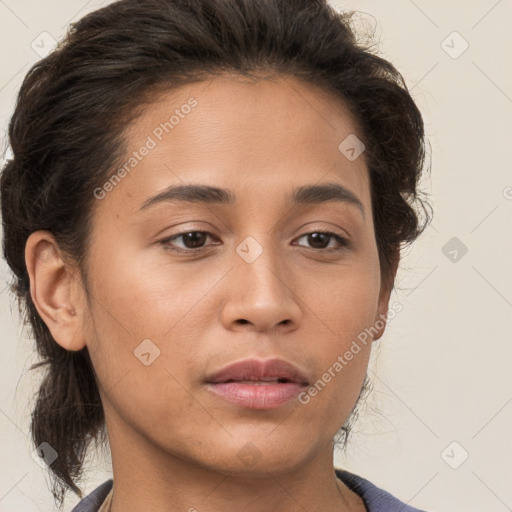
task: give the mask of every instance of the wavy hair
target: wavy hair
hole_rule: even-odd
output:
[[[2,169],[0,184],[3,231],[3,254],[15,277],[11,289],[33,334],[40,360],[34,367],[45,368],[31,420],[31,436],[36,446],[47,441],[59,455],[50,466],[55,500],[62,505],[67,489],[82,495],[77,483],[82,475],[84,458],[91,441],[105,438],[105,421],[97,383],[87,348],[72,353],[57,344],[32,302],[24,251],[27,239],[34,230],[50,230],[63,252],[73,260],[87,283],[85,269],[95,189],[104,183],[123,159],[125,128],[157,94],[227,72],[247,76],[262,74],[287,74],[330,91],[348,106],[361,130],[370,181],[374,226],[382,277],[391,280],[400,249],[417,238],[428,222],[427,203],[417,188],[424,168],[425,148],[423,119],[398,69],[356,38],[352,12],[339,13],[324,0],[120,0],[89,14],[70,26],[67,35],[52,53],[32,66],[24,79],[8,129],[8,138],[13,154]],[[351,417],[341,429],[346,443]]]

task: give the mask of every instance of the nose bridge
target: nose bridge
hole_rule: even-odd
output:
[[[236,253],[241,260],[238,264],[239,268],[238,278],[249,287],[245,290],[248,293],[254,292],[268,294],[269,296],[286,294],[285,289],[288,289],[285,280],[290,278],[290,273],[286,272],[280,252],[281,248],[274,238],[272,233],[264,233],[253,236],[247,236],[236,248]]]
[[[299,317],[300,309],[293,291],[294,286],[292,273],[287,271],[279,247],[271,233],[246,236],[236,247],[236,264],[231,275],[227,300],[224,304],[223,315],[224,322],[231,324],[242,321],[249,322],[259,329],[266,329],[281,323],[296,323]]]

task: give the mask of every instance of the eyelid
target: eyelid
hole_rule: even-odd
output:
[[[177,248],[174,247],[170,248],[168,246],[169,242],[189,233],[202,233],[207,235],[207,237],[217,239],[217,237],[210,232],[205,230],[197,229],[187,229],[171,235],[159,241],[159,244],[164,245],[166,249],[174,252],[183,253],[195,253],[205,250],[212,245],[207,246],[189,249]],[[217,243],[213,245],[218,245]]]
[[[313,229],[295,238],[294,240],[299,239],[314,233],[318,233],[327,235],[337,240],[341,247],[332,249],[323,249],[307,248],[317,252],[324,253],[335,252],[344,249],[348,248],[351,244],[350,240],[346,236],[333,231],[320,229]]]
[[[351,247],[351,240],[345,235],[332,230],[322,229],[311,229],[296,237],[295,237],[293,241],[297,240],[312,234],[318,233],[327,235],[336,240],[340,246],[336,248],[324,249],[319,249],[307,247],[300,245],[299,246],[314,252],[328,254],[342,251]],[[189,228],[173,234],[160,240],[159,244],[164,245],[166,249],[174,252],[194,254],[206,250],[213,245],[219,245],[218,243],[212,244],[206,246],[194,248],[184,248],[169,247],[170,242],[183,236],[189,233],[201,233],[206,235],[211,238],[218,240],[218,237],[212,233],[203,229],[191,229]]]

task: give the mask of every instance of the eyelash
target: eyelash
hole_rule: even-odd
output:
[[[179,253],[184,253],[193,254],[203,250],[207,247],[203,247],[188,249],[184,249],[169,246],[171,241],[190,233],[202,233],[214,238],[215,238],[212,234],[206,231],[196,230],[188,230],[173,235],[162,240],[159,242],[166,248],[164,249]],[[303,234],[297,238],[299,239],[309,235],[318,233],[330,236],[336,240],[341,246],[337,248],[325,249],[320,249],[310,248],[311,250],[329,254],[343,251],[350,245],[349,241],[344,237],[333,232],[321,230],[317,230]]]

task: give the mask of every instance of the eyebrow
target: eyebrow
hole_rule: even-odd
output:
[[[226,205],[233,205],[237,197],[231,190],[217,187],[199,184],[186,184],[184,185],[172,185],[158,194],[147,199],[139,209],[139,211],[163,202],[175,202],[204,203]],[[353,204],[359,208],[364,218],[365,214],[365,210],[363,205],[359,198],[351,191],[342,185],[337,183],[324,183],[322,184],[301,186],[292,190],[290,201],[293,204],[319,204],[333,201]]]

